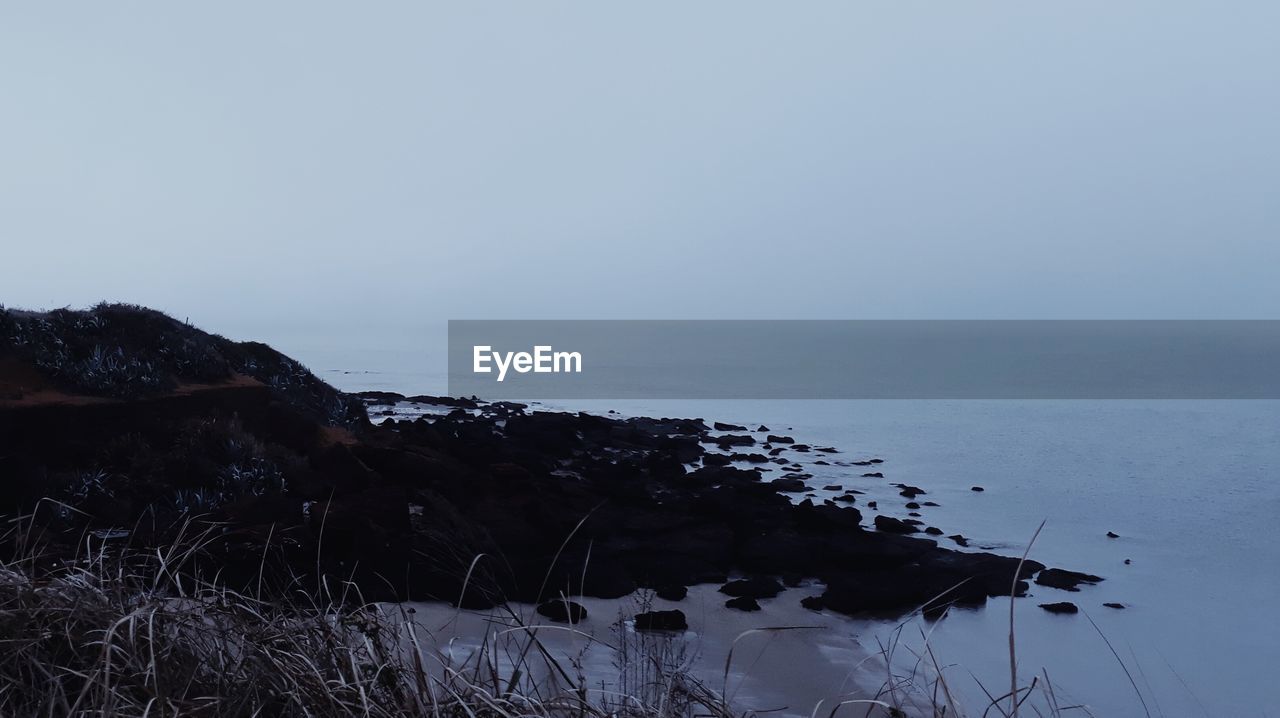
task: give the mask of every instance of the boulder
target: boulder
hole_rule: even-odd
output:
[[[772,578],[751,578],[731,581],[720,587],[720,592],[733,597],[768,598],[775,597],[784,590],[783,584]]]
[[[1079,610],[1075,604],[1070,602],[1056,602],[1052,603],[1038,604],[1041,608],[1048,612],[1056,614],[1076,614]]]
[[[1079,584],[1093,585],[1105,579],[1101,577],[1094,575],[1057,568],[1047,568],[1039,573],[1034,581],[1039,585],[1070,591],[1078,591]]]
[[[564,599],[555,599],[539,604],[536,609],[537,613],[555,622],[576,624],[582,622],[587,616],[587,611],[581,604]]]
[[[682,631],[689,628],[685,614],[676,608],[671,610],[655,611],[639,613],[634,618],[634,626],[636,631]]]
[[[920,531],[916,527],[909,522],[884,515],[877,515],[874,520],[874,525],[877,530],[884,533],[907,534],[917,533]]]

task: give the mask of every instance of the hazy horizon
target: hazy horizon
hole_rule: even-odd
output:
[[[25,307],[83,306],[104,299],[144,303],[229,334],[351,325],[408,329],[452,318],[1268,318],[1280,317],[1280,209],[1280,100],[1274,79],[1280,6],[1269,3],[876,4],[666,3],[628,6],[575,3],[359,6],[297,2],[199,6],[13,5],[0,10],[0,72],[9,111],[0,116],[0,231],[6,237],[0,303]]]

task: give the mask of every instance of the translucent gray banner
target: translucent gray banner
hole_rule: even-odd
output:
[[[630,399],[1280,399],[1280,320],[1262,320],[878,321],[482,320],[449,321],[448,375],[450,395],[497,400]]]

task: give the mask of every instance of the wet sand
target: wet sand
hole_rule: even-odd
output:
[[[690,628],[682,633],[636,633],[628,624],[619,632],[619,616],[629,617],[644,609],[645,597],[639,594],[620,599],[576,598],[588,611],[587,619],[573,627],[548,621],[526,604],[510,607],[570,674],[577,672],[594,691],[616,690],[626,684],[618,664],[621,650],[634,650],[638,642],[645,641],[668,658],[684,663],[689,673],[718,694],[728,697],[731,707],[783,716],[812,716],[816,710],[825,715],[843,701],[872,699],[885,681],[884,665],[874,636],[858,640],[859,621],[830,613],[810,611],[798,605],[801,597],[821,593],[820,584],[790,590],[774,599],[761,599],[758,613],[724,608],[725,597],[713,584],[690,587],[688,596],[678,603],[650,597],[650,610],[681,609],[686,615]],[[476,654],[486,634],[508,630],[514,621],[505,610],[461,611],[440,603],[413,603],[414,620],[434,638],[434,648],[457,664]],[[539,681],[555,683],[554,669],[534,661]],[[865,716],[867,704],[847,704],[838,714]],[[520,629],[505,634],[513,638],[524,631]]]

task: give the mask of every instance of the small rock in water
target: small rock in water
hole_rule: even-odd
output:
[[[726,608],[730,608],[748,612],[759,611],[761,608],[756,599],[746,596],[730,599],[725,602]]]
[[[982,492],[986,490],[981,486],[972,486],[970,491],[977,492]]]
[[[655,595],[659,598],[670,601],[681,601],[687,596],[688,590],[686,586],[677,584],[671,585],[661,586],[655,589]]]
[[[967,538],[960,534],[956,534],[947,537],[958,545],[964,547],[969,546],[969,542]]]
[[[810,596],[801,599],[801,606],[810,610],[821,611],[824,607],[824,603],[821,596]]]
[[[794,440],[791,436],[770,435],[767,436],[767,442],[777,444],[793,444]]]
[[[878,505],[876,501],[869,501],[867,504],[868,507],[872,509],[877,509]]]
[[[587,611],[581,604],[563,599],[555,599],[538,604],[536,612],[553,621],[563,623],[579,623],[587,617]]]
[[[862,478],[884,478],[883,473],[879,472],[870,472],[862,474]]]
[[[1131,565],[1131,559],[1126,558],[1123,562],[1126,565]]]
[[[767,426],[761,425],[755,430],[758,432],[766,432],[770,431],[770,430]]]
[[[926,493],[924,490],[918,487],[906,485],[902,485],[901,488],[900,495],[910,499]]]
[[[783,591],[783,584],[772,578],[752,578],[731,581],[723,585],[719,590],[720,592],[733,597],[773,598]]]
[[[1060,614],[1074,614],[1078,613],[1078,608],[1074,603],[1068,602],[1058,602],[1054,603],[1039,604],[1041,608],[1051,613]]]
[[[746,427],[744,426],[719,422],[713,422],[713,428],[718,431],[745,431]]]
[[[854,496],[849,494],[844,494],[833,499],[838,502],[850,503],[854,503],[856,500]]]
[[[925,529],[925,533],[931,535],[942,535],[943,531],[935,527],[930,526]]]
[[[919,503],[912,501],[905,503],[905,507],[912,510],[920,509],[922,507]]]
[[[1107,537],[1112,539],[1119,538],[1118,534],[1112,531],[1108,531],[1106,534]]]
[[[1103,604],[1103,606],[1114,609],[1125,609],[1126,607],[1124,604],[1115,602],[1108,602]]]
[[[1105,579],[1101,577],[1089,574],[1056,568],[1046,568],[1039,573],[1035,580],[1037,584],[1069,591],[1078,591],[1078,584],[1095,584]]]
[[[688,628],[687,620],[684,613],[677,609],[664,611],[656,611],[640,613],[635,616],[635,629],[641,631],[682,631]]]
[[[833,491],[839,491],[843,488],[839,485],[829,485],[827,486],[823,486],[824,490]]]

